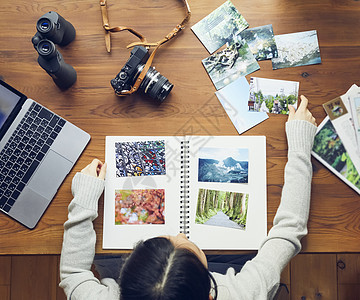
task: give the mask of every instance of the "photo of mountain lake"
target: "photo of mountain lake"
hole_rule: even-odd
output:
[[[245,148],[209,148],[205,147],[199,149],[198,182],[211,182],[234,183],[248,183],[248,177],[249,151]]]
[[[272,63],[273,69],[278,69],[283,68],[317,64],[321,63],[320,51],[318,42],[317,31],[312,29],[311,31],[301,32],[289,34],[277,35],[276,34],[275,39],[278,51],[278,57],[272,59]]]

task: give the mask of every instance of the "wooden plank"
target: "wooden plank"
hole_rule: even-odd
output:
[[[316,299],[337,300],[337,285],[336,262],[336,254],[302,254],[296,256],[291,262],[291,300],[306,299]]]
[[[12,259],[11,284],[11,299],[22,300],[56,299],[57,291],[57,278],[58,270],[57,257],[49,255],[36,255],[32,256],[13,256]]]
[[[342,254],[337,254],[338,280],[338,300],[345,300],[349,299],[360,300],[360,253],[356,253],[346,254],[340,253]]]
[[[341,284],[360,284],[360,253],[345,254],[341,253],[337,255],[338,278],[338,283]]]
[[[358,284],[339,284],[338,287],[338,300],[360,300],[360,285]]]
[[[6,300],[10,300],[10,294],[11,274],[11,256],[0,256],[0,299]]]
[[[0,256],[0,285],[10,285],[11,271],[11,256]]]
[[[10,286],[8,285],[0,285],[0,299],[5,300],[10,300]]]

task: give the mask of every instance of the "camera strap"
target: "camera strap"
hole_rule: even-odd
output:
[[[137,46],[142,46],[148,49],[152,47],[155,47],[145,65],[143,69],[132,88],[128,91],[125,91],[117,95],[128,95],[134,93],[138,89],[146,74],[151,65],[157,50],[164,44],[173,38],[182,30],[183,30],[186,23],[190,18],[191,14],[190,7],[187,0],[181,0],[185,3],[186,11],[186,15],[182,21],[167,35],[162,39],[156,42],[148,42],[145,36],[131,28],[122,26],[111,27],[110,24],[107,11],[107,0],[100,0],[100,5],[103,23],[103,27],[105,31],[105,41],[106,49],[110,54],[111,48],[111,32],[115,32],[128,31],[136,36],[140,39],[140,42],[135,42],[128,45],[127,48],[131,48]]]

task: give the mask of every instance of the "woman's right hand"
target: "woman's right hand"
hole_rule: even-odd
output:
[[[304,120],[309,122],[316,126],[317,126],[316,120],[315,119],[310,112],[307,107],[308,103],[308,99],[305,96],[301,95],[300,98],[301,98],[301,102],[296,111],[295,108],[293,106],[289,105],[289,112],[288,121],[295,120]]]

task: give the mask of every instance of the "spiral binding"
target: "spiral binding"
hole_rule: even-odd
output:
[[[189,141],[181,141],[181,179],[180,184],[181,182],[180,201],[180,232],[185,234],[189,239],[189,215],[190,211],[189,196],[189,161],[190,156],[189,153]]]

